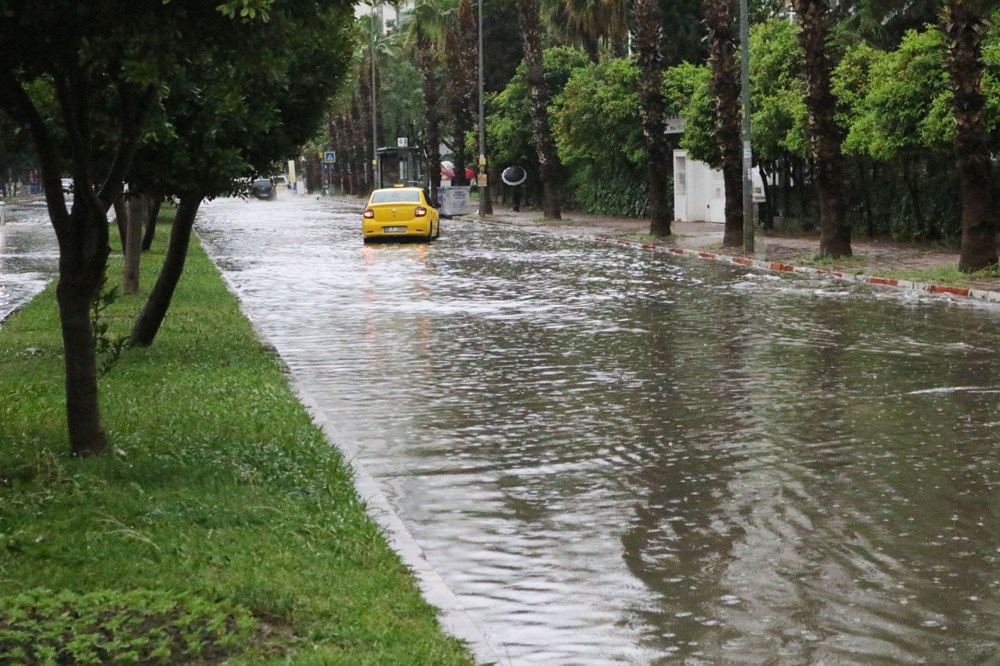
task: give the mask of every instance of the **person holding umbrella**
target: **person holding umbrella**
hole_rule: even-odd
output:
[[[522,196],[521,187],[526,180],[527,175],[525,170],[521,166],[513,165],[508,167],[502,172],[501,177],[502,181],[508,186],[512,188],[512,208],[515,212],[519,211]]]

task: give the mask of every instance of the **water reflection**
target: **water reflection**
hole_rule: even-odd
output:
[[[441,240],[429,245],[362,246],[356,225],[361,205],[281,199],[277,202],[214,202],[206,208],[201,233],[290,367],[351,441],[434,564],[497,648],[511,663],[986,663],[997,656],[1000,446],[997,312],[800,278],[749,274],[741,269],[459,221],[444,224]]]

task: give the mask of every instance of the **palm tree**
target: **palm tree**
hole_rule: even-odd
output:
[[[842,2],[838,8],[844,19],[844,28],[853,32],[880,49],[887,50],[894,49],[908,30],[919,30],[925,25],[934,23],[939,11],[940,0],[910,0],[903,2],[896,0],[857,0],[853,2]]]
[[[651,223],[649,232],[655,236],[668,236],[671,232],[672,207],[669,202],[667,184],[670,173],[672,156],[665,132],[665,120],[666,104],[662,91],[665,62],[661,47],[663,36],[662,21],[657,0],[634,0],[632,12],[632,33],[639,73],[638,83],[644,135],[648,154],[647,169],[647,185]]]
[[[704,5],[710,68],[712,72],[712,90],[716,101],[717,133],[725,190],[725,227],[723,241],[725,247],[743,246],[744,224],[742,198],[743,184],[742,163],[741,110],[740,96],[741,92],[740,69],[737,54],[739,42],[738,25],[735,21],[730,0],[705,0]]]
[[[561,219],[560,189],[561,189],[562,165],[557,153],[548,118],[548,108],[550,101],[550,93],[546,84],[540,32],[539,9],[538,0],[517,0],[517,4],[524,48],[524,59],[526,71],[526,77],[531,103],[531,121],[542,184],[544,217],[550,219]]]
[[[459,0],[457,15],[447,28],[445,37],[448,77],[447,94],[452,126],[452,149],[455,171],[453,183],[461,185],[469,184],[466,176],[467,136],[475,128],[478,109],[477,91],[478,85],[476,64],[478,53],[478,33],[476,19],[469,0]]]
[[[566,43],[577,44],[585,51],[592,62],[599,62],[599,48],[602,43],[609,45],[613,51],[623,45],[627,31],[626,11],[628,3],[621,0],[543,0],[541,10],[546,22],[557,36]]]
[[[808,112],[808,126],[814,162],[814,178],[817,186],[820,211],[820,244],[819,253],[820,257],[837,258],[851,256],[851,231],[847,218],[841,147],[845,133],[836,121],[836,99],[831,90],[831,64],[827,48],[829,29],[829,9],[827,0],[792,0],[800,26],[798,37],[804,56],[804,73],[806,88],[806,104]]]
[[[441,182],[440,159],[441,128],[443,117],[440,109],[441,105],[442,74],[439,54],[444,48],[446,22],[454,7],[452,0],[418,0],[407,14],[402,24],[402,37],[404,48],[413,54],[415,65],[421,73],[425,107],[425,143],[423,147],[425,168],[430,179],[431,199],[436,203]]]
[[[985,97],[982,90],[982,41],[987,22],[985,11],[980,0],[945,0],[942,18],[942,27],[947,38],[948,52],[946,64],[951,80],[956,131],[955,147],[960,183],[962,214],[962,231],[959,270],[965,273],[978,271],[998,263],[996,236],[996,206],[999,200],[991,160],[990,142],[985,119]]]

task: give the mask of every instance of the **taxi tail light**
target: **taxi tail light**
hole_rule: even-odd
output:
[[[372,219],[375,217],[375,213],[373,209],[369,208],[366,208],[363,213],[363,217],[367,219]]]
[[[421,206],[417,206],[414,211],[414,217],[422,217],[427,215],[427,209]]]

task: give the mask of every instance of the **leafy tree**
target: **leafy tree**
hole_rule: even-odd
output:
[[[705,62],[707,55],[702,19],[704,15],[703,8],[703,0],[659,0],[659,9],[664,37],[661,47],[667,68],[686,62],[698,64]]]
[[[148,117],[171,74],[221,36],[270,19],[272,0],[231,0],[219,5],[188,0],[142,3],[112,0],[84,3],[67,0],[38,3],[21,0],[1,0],[0,9],[0,108],[31,134],[39,158],[48,212],[57,236],[60,255],[57,294],[65,355],[67,420],[71,451],[80,457],[105,453],[107,441],[100,415],[97,385],[96,342],[89,309],[104,282],[109,251],[107,210],[121,192]],[[58,115],[46,117],[32,88],[41,80],[54,89]],[[61,174],[72,173],[76,193],[69,209],[61,188]]]
[[[561,95],[561,105],[554,115],[557,145],[562,162],[569,168],[596,168],[607,173],[623,171],[639,174],[647,159],[640,123],[639,101],[637,84],[639,72],[634,62],[628,59],[614,59],[573,69]]]
[[[109,252],[107,210],[120,193],[148,113],[156,98],[158,80],[183,47],[195,48],[173,32],[193,20],[198,27],[218,23],[223,17],[213,9],[207,12],[195,3],[139,3],[107,1],[83,4],[67,0],[39,3],[22,0],[3,0],[0,9],[0,108],[31,134],[38,155],[48,211],[58,242],[60,255],[57,294],[64,348],[67,420],[71,451],[80,457],[105,453],[107,443],[98,405],[96,343],[89,310],[104,282]],[[31,85],[41,79],[49,82],[56,94],[57,116],[44,117],[39,101],[31,95]],[[75,191],[72,208],[68,208],[61,186],[61,174],[72,173]],[[102,135],[105,129],[112,140],[108,149]]]
[[[880,187],[883,192],[899,190],[894,213],[888,210],[887,217],[900,218],[895,224],[897,234],[909,237],[939,238],[947,232],[946,215],[939,214],[927,202],[929,188],[923,185],[934,172],[948,173],[947,160],[951,138],[954,132],[947,101],[950,95],[944,66],[945,45],[940,30],[925,30],[908,32],[896,50],[887,52],[879,51],[862,44],[849,49],[835,71],[833,89],[842,103],[838,107],[838,119],[848,130],[843,146],[845,153],[860,159],[870,159],[881,166]],[[953,186],[947,183],[937,188],[949,193]]]
[[[492,147],[492,163],[503,165],[517,164],[525,168],[529,176],[528,187],[529,191],[535,187],[540,179],[538,161],[532,129],[530,91],[527,81],[526,64],[522,62],[507,87],[501,92],[490,97],[490,112],[487,119],[487,131],[489,143]],[[568,47],[553,47],[544,51],[544,80],[550,89],[559,93],[552,98],[550,125],[554,137],[557,133],[556,118],[563,101],[562,93],[575,70],[587,66],[588,60],[581,50]]]
[[[232,40],[218,39],[188,59],[187,66],[167,82],[171,92],[163,101],[164,122],[155,138],[146,142],[137,155],[135,181],[145,190],[178,197],[179,203],[163,268],[130,334],[131,345],[150,346],[162,323],[184,267],[195,216],[203,200],[234,192],[236,180],[270,174],[275,163],[296,156],[300,147],[317,132],[328,102],[347,71],[352,46],[347,30],[350,6],[337,0],[302,5],[274,5],[268,22],[252,24]]]
[[[37,158],[31,136],[18,125],[5,115],[0,114],[0,184],[11,181],[23,172],[33,168],[37,165]]]
[[[668,103],[668,113],[685,119],[685,130],[680,142],[680,147],[688,152],[691,158],[704,162],[714,168],[719,168],[721,164],[720,146],[715,139],[717,123],[716,102],[711,92],[711,69],[706,65],[698,65],[691,63],[684,63],[668,69],[664,75],[663,91]]]
[[[906,33],[913,30],[922,30],[928,25],[935,25],[940,7],[940,0],[910,0],[901,3],[897,0],[856,0],[841,3],[842,19],[840,29],[846,32],[858,35],[867,43],[879,49],[894,49]]]
[[[573,175],[572,184],[576,203],[590,212],[644,216],[648,212],[644,192],[634,184],[641,183],[642,171],[648,159],[639,116],[638,69],[632,60],[620,58],[573,69],[560,98],[561,103],[555,113],[555,135],[560,158]]]

